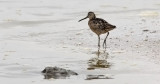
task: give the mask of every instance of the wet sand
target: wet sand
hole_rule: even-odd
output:
[[[48,84],[52,83],[59,84],[65,83],[88,84],[95,84],[99,83],[104,84],[108,83],[111,84],[159,84],[160,82],[160,52],[160,14],[160,1],[156,0],[133,0],[135,1],[127,0],[122,1],[116,0],[111,1],[107,0],[96,1],[86,0],[68,0],[67,2],[63,0],[47,0],[49,1],[39,0],[28,1],[22,0],[9,0],[7,1],[0,1],[0,19],[0,68],[0,79],[1,83],[6,84],[20,83],[27,84]],[[103,49],[101,45],[101,52],[99,62],[102,63],[97,66],[97,54],[96,56],[97,48],[97,43],[98,39],[96,35],[89,29],[87,19],[79,24],[78,20],[86,16],[88,11],[93,11],[98,15],[96,16],[106,20],[110,23],[115,25],[118,27],[111,32],[107,40],[107,48],[106,53],[103,53]],[[63,68],[72,70],[78,73],[78,76],[72,76],[66,79],[53,79],[45,80],[41,72],[46,66],[57,66]],[[90,75],[94,75],[93,80],[86,80]],[[102,43],[105,36],[106,35],[102,35],[101,42]],[[101,79],[97,79],[97,76],[103,77]],[[104,76],[107,79],[103,79]],[[92,2],[89,4],[87,3]]]

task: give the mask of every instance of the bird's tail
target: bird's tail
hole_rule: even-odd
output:
[[[109,27],[114,29],[115,28],[117,27],[114,25],[109,25]]]
[[[109,31],[115,29],[117,27],[114,25],[110,25],[112,24],[108,25],[108,29]]]
[[[111,27],[116,28],[116,26],[114,25]]]

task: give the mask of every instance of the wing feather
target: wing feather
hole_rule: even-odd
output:
[[[103,19],[99,18],[95,18],[97,19],[92,19],[92,26],[95,26],[93,27],[98,28],[102,30],[113,28],[115,28],[115,26],[110,24]]]

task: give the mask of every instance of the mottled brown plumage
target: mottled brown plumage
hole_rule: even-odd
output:
[[[107,35],[105,39],[104,38],[103,47],[104,48],[106,49],[106,40],[109,34],[109,31],[114,29],[115,28],[117,27],[115,26],[110,24],[103,19],[99,18],[96,18],[95,14],[93,13],[95,12],[88,12],[88,13],[87,17],[83,18],[84,19],[79,20],[79,22],[85,19],[89,18],[88,24],[91,30],[98,35],[98,50],[100,47],[100,35],[103,34],[107,33]]]

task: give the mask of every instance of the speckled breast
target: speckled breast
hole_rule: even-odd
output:
[[[94,23],[91,19],[88,23],[89,26],[92,31],[98,35],[106,33],[106,32],[108,32],[103,29],[99,28],[99,24]]]

